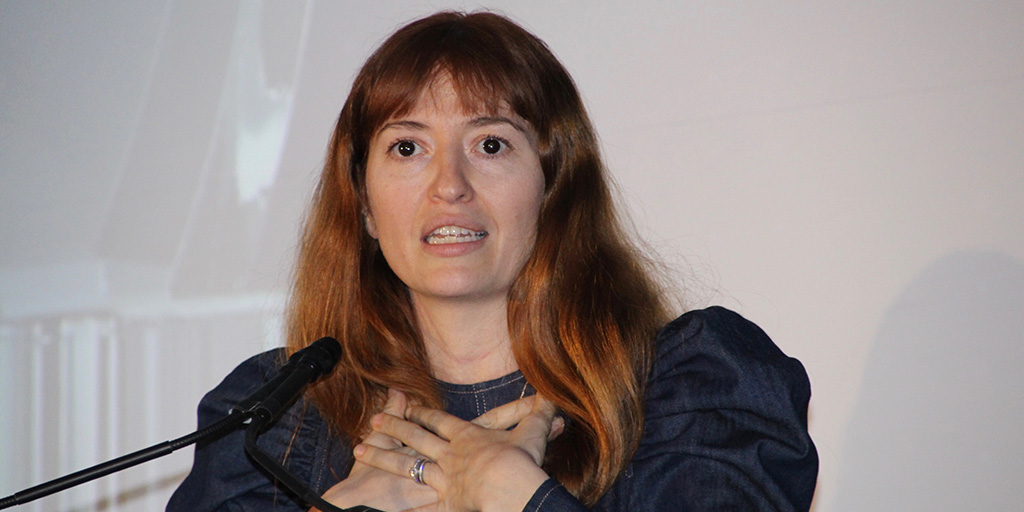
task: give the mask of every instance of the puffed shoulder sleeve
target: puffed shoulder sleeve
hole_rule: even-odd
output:
[[[279,511],[303,511],[307,508],[285,490],[279,487],[246,455],[244,447],[244,430],[235,430],[221,437],[196,446],[192,470],[168,501],[166,511],[179,512],[272,510]],[[298,478],[321,492],[338,480],[336,473],[346,468],[331,468],[330,460],[344,460],[328,442],[326,426],[314,408],[306,405],[301,399],[267,431],[260,436],[259,446],[272,457],[280,461]],[[198,408],[198,427],[203,428],[226,416],[230,409],[275,375],[283,361],[283,350],[278,349],[252,357],[235,368],[222,382],[203,397]]]
[[[786,356],[760,328],[731,311],[717,307],[685,314],[666,326],[657,338],[657,354],[649,374],[645,411],[645,429],[639,448],[624,473],[593,510],[605,512],[645,511],[654,512],[744,510],[748,511],[807,511],[811,504],[818,468],[817,453],[807,431],[807,409],[811,389],[801,362]],[[587,510],[552,478],[537,491],[524,511],[532,512],[579,512]]]
[[[617,502],[616,510],[687,511],[722,510],[809,510],[818,469],[817,453],[807,431],[807,410],[811,387],[801,362],[784,355],[760,328],[730,310],[718,307],[688,313],[669,324],[659,335],[657,353],[648,384],[644,435],[635,457],[607,502]]]

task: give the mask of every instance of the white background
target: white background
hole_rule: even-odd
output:
[[[600,2],[575,0],[491,3],[545,40],[578,81],[600,135],[607,161],[641,235],[673,268],[690,307],[724,303],[761,325],[787,353],[803,361],[813,384],[810,425],[822,462],[814,510],[1015,510],[1024,497],[1024,204],[1024,2],[1011,1],[797,2]],[[479,6],[430,2],[221,1],[59,2],[20,0],[0,3],[0,496],[109,458],[192,431],[197,400],[244,357],[281,343],[279,320],[302,213],[324,155],[329,133],[357,68],[379,42],[401,23],[440,8]],[[159,510],[190,465],[191,449],[23,508],[27,510]]]

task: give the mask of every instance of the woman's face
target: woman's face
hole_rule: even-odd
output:
[[[464,111],[450,82],[442,77],[423,93],[410,113],[388,120],[371,140],[366,175],[369,209],[366,228],[378,241],[391,270],[408,286],[415,302],[427,299],[454,299],[476,301],[506,300],[508,290],[533,249],[545,182],[536,145],[536,135],[526,122],[506,109],[492,115]]]

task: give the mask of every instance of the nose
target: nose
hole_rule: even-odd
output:
[[[452,147],[436,153],[430,164],[434,169],[433,181],[430,188],[430,197],[435,200],[450,203],[467,202],[473,198],[473,188],[468,179],[468,173],[470,169],[470,163],[459,147]]]

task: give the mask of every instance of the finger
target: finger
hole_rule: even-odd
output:
[[[533,410],[536,395],[520,399],[495,408],[472,420],[473,423],[486,428],[495,429],[506,429],[515,425]]]
[[[402,417],[407,406],[407,398],[405,394],[396,390],[389,389],[387,400],[383,408],[383,412],[393,416]],[[368,435],[363,438],[362,442],[377,447],[385,449],[397,449],[402,447],[402,442],[381,432],[371,431]]]
[[[429,504],[425,505],[412,509],[407,509],[402,512],[439,512],[439,504],[436,502]]]
[[[425,505],[412,509],[408,509],[402,512],[439,512],[439,504],[435,502],[431,504]]]
[[[363,438],[361,442],[370,445],[383,449],[399,449],[402,445],[401,441],[380,432],[375,431],[371,431]]]
[[[381,449],[371,445],[361,444],[355,447],[353,454],[357,461],[367,465],[387,472],[399,476],[409,477],[409,469],[417,457],[390,450]]]
[[[442,439],[449,440],[461,429],[472,424],[461,419],[439,410],[421,406],[410,406],[406,411],[406,419],[419,425],[434,433]]]
[[[387,400],[383,408],[383,412],[387,413],[400,418],[404,417],[404,412],[408,405],[408,398],[403,392],[389,388]]]
[[[552,420],[550,432],[549,430],[547,441],[550,442],[557,438],[564,432],[565,428],[565,420],[561,416],[557,416]]]
[[[553,403],[542,397],[538,396],[530,412],[519,423],[514,431],[536,435],[541,435],[546,438],[552,433],[557,425],[556,418],[557,408]]]
[[[389,414],[377,414],[371,420],[371,425],[376,432],[389,436],[419,452],[433,459],[438,458],[448,442],[440,438],[416,423],[398,418]]]
[[[557,406],[553,402],[549,400],[545,397],[541,395],[535,395],[536,399],[534,403],[534,411],[538,411],[548,413],[552,415],[552,416],[557,413]]]
[[[378,432],[371,432],[371,434],[365,437],[360,443],[381,449],[407,455],[419,454],[415,449],[404,445],[399,441],[385,434]]]
[[[395,475],[411,479],[410,471],[414,463],[424,455],[414,453],[410,455],[390,450],[384,450],[370,445],[360,444],[353,451],[355,458],[359,462]],[[443,481],[437,472],[442,471],[431,459],[422,469],[422,479],[424,484],[429,485],[433,482],[439,482]]]

